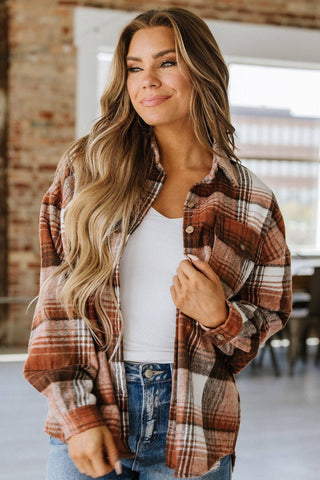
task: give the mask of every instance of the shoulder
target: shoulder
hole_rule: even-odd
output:
[[[59,163],[54,175],[53,181],[44,196],[44,203],[55,205],[57,207],[64,208],[71,200],[73,198],[75,185],[74,171],[72,157],[66,154],[63,157]]]
[[[239,162],[231,161],[232,168],[239,184],[239,188],[242,190],[256,190],[260,191],[266,195],[270,197],[274,196],[273,191],[250,169]]]
[[[232,161],[231,163],[234,174],[238,184],[237,191],[240,200],[248,203],[256,205],[263,209],[271,210],[271,211],[279,209],[275,195],[272,189],[268,186],[253,172],[250,169],[239,162]]]
[[[257,233],[262,239],[269,234],[270,230],[275,228],[285,234],[285,228],[283,218],[276,198],[272,189],[268,186],[256,175],[248,168],[239,162],[231,161],[233,183],[229,182],[226,192],[228,197],[224,203],[223,209],[225,216],[231,218],[238,224],[244,225],[251,230]]]

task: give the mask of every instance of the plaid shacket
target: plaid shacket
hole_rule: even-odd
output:
[[[240,417],[239,396],[234,376],[256,356],[260,344],[285,325],[291,311],[291,290],[290,255],[284,239],[284,223],[273,194],[261,181],[242,165],[215,155],[210,174],[190,189],[185,202],[183,224],[184,254],[193,254],[208,262],[221,279],[229,309],[229,315],[224,324],[205,332],[196,321],[177,310],[172,396],[167,437],[166,462],[179,479],[200,476],[209,471],[218,459],[230,453],[234,455]],[[105,291],[103,302],[113,326],[111,343],[107,353],[99,349],[82,318],[68,319],[55,294],[56,282],[52,282],[44,297],[38,301],[33,321],[25,372],[26,379],[48,399],[48,415],[45,429],[47,433],[63,441],[87,429],[105,424],[110,428],[121,451],[128,451],[128,407],[122,344],[109,362],[119,336],[121,323],[111,292]],[[53,273],[64,257],[63,212],[73,195],[74,183],[72,167],[67,165],[59,172],[43,200],[40,217],[41,262],[41,283]],[[131,226],[131,233],[140,224],[159,192],[166,176],[159,161],[159,155],[156,150],[152,169],[147,182],[147,192],[141,200],[136,219]],[[119,265],[114,274],[113,285],[119,301]],[[100,322],[90,301],[88,311],[93,322]],[[121,232],[113,238],[113,249],[118,248]]]

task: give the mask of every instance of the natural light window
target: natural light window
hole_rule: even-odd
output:
[[[320,251],[320,78],[320,70],[316,70],[240,64],[229,64],[230,76],[230,88],[229,92],[232,120],[237,133],[238,154],[242,161],[246,165],[272,188],[276,195],[286,222],[288,243],[293,253],[311,253]]]
[[[103,48],[105,49],[100,48],[100,50],[97,54],[97,85],[96,90],[97,94],[96,98],[97,110],[97,116],[101,115],[100,114],[100,99],[106,85],[108,77],[110,71],[113,54],[114,49],[110,47],[111,48]]]

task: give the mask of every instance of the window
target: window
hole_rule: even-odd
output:
[[[319,52],[314,46],[320,44],[320,32],[314,29],[249,24],[211,20],[205,20],[217,39],[222,52],[230,67],[230,95],[233,122],[237,128],[240,158],[275,191],[286,221],[289,245],[294,253],[306,253],[311,250],[320,253],[320,227],[319,122],[320,110],[318,89],[320,69]],[[110,54],[114,48],[120,31],[137,13],[97,8],[75,7],[75,44],[77,48],[77,71],[76,136],[80,137],[88,132],[99,112],[99,101],[108,69]]]
[[[303,69],[232,63],[229,65],[230,75],[230,100],[232,121],[236,129],[237,136],[238,154],[244,164],[260,177],[275,193],[285,219],[288,243],[293,253],[306,253],[320,250],[320,94],[319,90],[320,78],[320,70]]]
[[[97,77],[96,96],[96,100],[97,118],[100,114],[100,99],[106,85],[111,66],[113,55],[113,50],[111,47],[109,48],[100,49],[96,56],[97,60]]]

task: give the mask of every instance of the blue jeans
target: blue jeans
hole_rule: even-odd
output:
[[[129,405],[129,424],[130,428],[129,443],[130,448],[135,454],[134,458],[126,459],[121,459],[122,469],[122,474],[118,476],[114,471],[99,478],[101,480],[170,480],[174,478],[172,469],[168,468],[165,463],[165,450],[169,408],[171,396],[171,384],[172,366],[168,364],[144,364],[125,362]],[[51,437],[48,465],[47,480],[89,480],[93,478],[80,473],[68,455],[68,445]],[[220,460],[217,469],[197,478],[205,480],[231,480],[231,456],[229,455]]]

